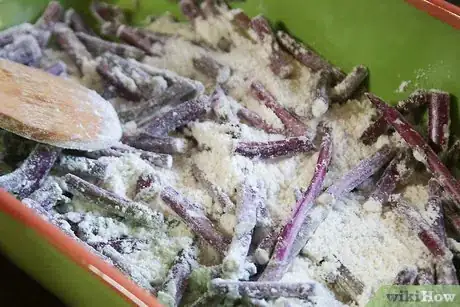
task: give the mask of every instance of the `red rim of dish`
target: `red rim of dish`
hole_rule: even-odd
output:
[[[108,285],[129,303],[136,306],[143,306],[162,307],[155,298],[126,277],[121,272],[90,252],[83,246],[66,235],[58,228],[41,218],[41,217],[12,196],[0,189],[0,210],[6,213],[16,220],[22,223],[26,226],[34,230],[47,240],[49,243],[81,267],[95,276],[104,283]],[[460,29],[460,7],[454,5],[442,0],[406,0],[407,2],[420,9],[450,25],[457,29]]]
[[[33,211],[25,206],[19,201],[4,190],[0,189],[0,210],[27,227],[35,231],[51,245],[79,266],[92,274],[106,285],[110,286],[119,295],[130,304],[134,306],[151,307],[162,307],[154,297],[123,275],[120,271],[89,251],[82,245],[65,234],[57,227],[46,221]]]
[[[460,29],[460,7],[443,0],[405,0],[409,3],[419,9],[426,12],[432,16],[448,24],[457,29]]]

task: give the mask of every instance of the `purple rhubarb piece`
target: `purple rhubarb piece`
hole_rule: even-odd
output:
[[[271,141],[261,142],[238,142],[235,148],[235,153],[251,158],[270,159],[285,156],[291,155],[295,155],[300,153],[309,152],[315,148],[311,141],[307,137],[304,136],[300,137],[293,137],[282,140]]]
[[[394,205],[394,212],[403,217],[406,221],[411,229],[417,234],[420,239],[432,254],[436,257],[440,259],[448,259],[452,256],[450,252],[442,238],[433,230],[432,226],[428,224],[417,210],[413,207],[401,200],[398,200]]]
[[[53,166],[61,150],[58,148],[46,145],[38,144],[30,154],[20,167],[13,172],[0,177],[0,187],[12,193],[17,194],[20,199],[25,198],[37,189],[46,177]]]
[[[104,54],[105,52],[109,52],[117,55],[124,58],[132,58],[138,60],[142,59],[145,55],[145,52],[135,47],[126,44],[107,41],[95,36],[82,32],[77,32],[76,35],[82,42],[90,52],[97,56]]]
[[[224,190],[209,180],[204,172],[193,162],[191,167],[192,173],[196,180],[206,187],[205,188],[211,196],[215,202],[219,203],[222,207],[222,212],[226,213],[234,209],[235,205],[228,195]]]
[[[254,260],[257,264],[261,265],[265,265],[269,262],[271,257],[278,238],[279,236],[279,231],[275,230],[272,230],[272,232],[267,234],[261,241],[257,246],[254,252]]]
[[[408,178],[413,172],[413,166],[409,164],[412,157],[409,153],[405,151],[401,151],[394,157],[386,168],[369,198],[378,202],[383,205],[386,204],[389,198],[398,185],[408,179]]]
[[[280,280],[287,270],[292,260],[296,255],[292,254],[296,239],[305,221],[306,213],[313,207],[314,202],[321,192],[328,167],[330,163],[332,154],[332,142],[329,129],[326,128],[323,137],[314,174],[308,188],[303,195],[303,198],[297,202],[291,217],[283,228],[279,237],[273,254],[266,268],[258,280],[265,281]]]
[[[389,162],[394,155],[394,151],[388,146],[384,146],[373,155],[369,158],[363,160],[357,165],[344,175],[341,179],[337,181],[327,189],[327,193],[331,195],[336,199],[340,199],[344,195],[354,189],[375,173],[380,169],[388,162]]]
[[[263,130],[268,133],[279,134],[283,134],[283,130],[275,128],[264,120],[255,112],[248,109],[244,107],[242,107],[237,111],[237,116],[241,119],[247,122],[249,125],[259,129]]]
[[[55,24],[61,20],[63,13],[63,9],[59,2],[57,1],[50,1],[48,5],[43,13],[36,23],[36,26],[43,29],[47,30],[51,30]]]
[[[352,70],[346,77],[331,90],[331,99],[337,101],[345,101],[349,99],[352,95],[361,85],[368,75],[368,69],[362,65],[359,65]]]
[[[263,16],[259,15],[251,19],[250,26],[254,31],[257,35],[262,44],[270,43],[271,52],[270,59],[270,68],[275,75],[281,78],[287,78],[291,76],[294,71],[294,67],[291,62],[287,55],[279,46],[275,36],[267,20]]]
[[[118,38],[124,42],[137,48],[145,52],[147,55],[154,56],[158,55],[152,49],[152,43],[148,39],[143,37],[136,32],[134,28],[123,24],[118,24],[109,22],[103,24],[101,31],[104,35],[114,36]]]
[[[242,184],[239,198],[236,209],[236,223],[232,240],[228,249],[226,256],[223,260],[223,274],[229,277],[238,279],[242,278],[246,263],[246,258],[250,247],[253,234],[257,221],[257,203],[260,198],[260,192],[257,186],[247,180]]]
[[[394,281],[395,286],[396,285],[414,285],[416,282],[416,278],[417,280],[418,273],[417,269],[413,268],[403,268],[397,275]]]
[[[138,155],[141,159],[154,166],[171,169],[173,161],[172,156],[168,154],[158,153],[143,150],[134,148],[130,146],[124,144],[120,144],[107,149],[99,150],[85,153],[88,157],[96,159],[106,156],[121,157],[127,154],[133,154]]]
[[[147,190],[151,188],[154,183],[158,181],[158,179],[154,174],[150,173],[146,174],[144,174],[140,175],[136,183],[136,187],[135,192],[136,195],[143,191],[143,190]]]
[[[106,172],[108,165],[107,163],[97,160],[89,158],[77,156],[66,155],[62,155],[58,160],[56,164],[56,169],[65,174],[70,173],[82,177],[88,177],[100,179],[104,179],[106,175]]]
[[[235,299],[243,297],[261,299],[275,299],[280,297],[295,298],[306,300],[315,295],[316,284],[307,282],[299,283],[280,282],[276,281],[271,282],[251,281],[238,281],[219,279],[212,279],[210,287],[211,289],[220,295],[226,295]]]
[[[15,37],[13,42],[2,49],[0,49],[0,58],[4,58],[9,60],[15,62],[26,65],[36,65],[42,57],[42,51],[35,37],[29,34],[26,34]]]
[[[131,201],[90,183],[72,174],[68,174],[63,177],[65,185],[65,189],[69,192],[90,201],[111,213],[139,225],[152,228],[157,228],[163,223],[161,214],[153,211],[147,206]]]
[[[450,112],[450,94],[445,92],[435,91],[429,92],[428,113],[428,121],[429,131],[428,129],[429,142],[435,151],[436,152],[446,151],[448,146],[449,138]]]
[[[308,48],[301,43],[297,41],[287,33],[282,31],[278,31],[277,36],[278,40],[283,48],[284,48],[298,61],[305,66],[316,72],[321,70],[330,71],[334,77],[335,81],[340,81],[345,78],[345,74],[337,68],[332,66],[329,62],[324,59],[319,55],[312,50]]]
[[[65,51],[76,64],[80,71],[83,72],[83,66],[88,60],[93,59],[91,55],[83,44],[78,38],[72,30],[66,25],[62,23],[57,23],[54,28],[53,33],[59,46]]]
[[[384,117],[380,116],[365,130],[360,138],[364,144],[369,145],[370,145],[376,142],[379,137],[387,132],[389,126]]]
[[[169,135],[167,134],[178,128],[186,125],[200,118],[205,115],[210,105],[209,96],[203,95],[194,99],[180,104],[176,107],[154,118],[144,125],[142,128],[147,134],[160,137]]]
[[[366,94],[371,101],[382,113],[388,123],[392,125],[395,129],[412,149],[416,159],[425,164],[425,165],[438,180],[441,185],[450,195],[457,205],[460,204],[460,187],[456,179],[452,175],[448,169],[440,160],[436,153],[431,148],[423,138],[404,118],[396,109],[389,106],[383,100],[372,94],[368,93]]]
[[[54,64],[46,68],[45,71],[53,75],[58,76],[66,76],[67,72],[67,66],[64,62],[60,61],[59,61]]]
[[[62,194],[63,192],[59,185],[55,180],[48,177],[48,179],[42,184],[40,188],[31,193],[27,198],[36,202],[42,206],[45,210],[49,210],[56,205],[57,201],[62,198]]]
[[[64,16],[64,20],[67,25],[76,32],[78,33],[79,32],[88,34],[93,35],[94,33],[91,29],[84,21],[80,15],[74,10],[74,9],[71,8],[67,9]]]
[[[442,192],[443,192],[441,187],[438,182],[434,179],[430,179],[428,183],[428,188],[429,196],[428,201],[425,207],[426,211],[436,217],[432,223],[432,227],[435,232],[444,242],[446,244],[447,241],[445,229],[444,216]]]
[[[305,125],[293,115],[289,112],[277,102],[275,97],[258,81],[254,81],[251,85],[251,94],[268,108],[271,109],[284,125],[288,135],[291,136],[302,136],[306,134],[307,129]]]
[[[198,266],[197,259],[197,249],[194,247],[190,247],[183,250],[177,255],[171,268],[168,273],[162,286],[157,296],[161,299],[167,297],[171,299],[167,301],[171,304],[168,306],[179,306],[181,302],[183,296],[187,287],[188,281],[193,269]]]
[[[195,69],[202,73],[206,76],[213,79],[218,83],[225,83],[230,76],[231,72],[229,67],[221,64],[216,60],[212,57],[208,55],[200,55],[202,56],[193,58],[193,65]]]
[[[160,194],[161,199],[178,215],[187,226],[191,228],[193,232],[199,236],[216,249],[220,254],[224,254],[227,250],[231,240],[218,231],[212,223],[206,216],[201,206],[190,201],[184,197],[178,192],[171,187],[165,187]]]
[[[40,47],[45,47],[49,40],[50,36],[50,32],[35,27],[29,23],[24,23],[9,28],[0,32],[0,47],[4,47],[4,46],[12,43],[17,37],[28,34],[34,36],[38,43]]]
[[[143,150],[167,154],[173,154],[182,153],[186,151],[186,145],[185,140],[180,138],[166,137],[159,137],[151,136],[142,132],[141,134],[130,136],[123,136],[123,142],[132,147]]]

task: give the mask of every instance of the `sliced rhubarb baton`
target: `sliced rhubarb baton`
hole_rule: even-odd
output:
[[[332,143],[329,129],[325,129],[317,162],[313,177],[308,188],[304,194],[302,199],[298,201],[293,211],[292,216],[284,227],[279,237],[273,254],[266,268],[260,277],[260,281],[268,281],[279,280],[287,270],[294,256],[292,253],[295,242],[305,220],[306,214],[313,205],[315,200],[320,195],[321,191],[328,167],[330,163],[332,154]]]
[[[431,148],[423,138],[406,120],[395,108],[391,107],[378,97],[370,93],[365,94],[370,100],[382,113],[387,122],[392,125],[395,129],[412,149],[414,154],[414,157],[425,165],[438,180],[438,181],[450,195],[460,208],[460,187],[456,179],[452,175],[445,165],[441,161],[435,152]]]

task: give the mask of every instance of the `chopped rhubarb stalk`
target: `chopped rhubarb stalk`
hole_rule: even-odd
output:
[[[90,52],[97,56],[104,54],[105,52],[109,52],[117,55],[124,58],[133,58],[137,60],[141,59],[145,56],[145,52],[135,47],[126,44],[110,42],[89,34],[82,32],[77,32],[76,35],[80,39]]]
[[[384,117],[380,116],[364,131],[360,139],[361,139],[364,144],[369,145],[375,143],[380,136],[386,133],[389,127],[389,126]]]
[[[418,277],[418,272],[416,268],[403,268],[397,275],[393,283],[395,285],[413,285],[416,283],[417,275]]]
[[[307,137],[303,136],[304,137],[293,137],[282,140],[271,141],[261,142],[238,142],[235,148],[235,153],[251,158],[269,159],[278,157],[294,155],[310,151],[316,149],[312,143]]]
[[[450,259],[452,255],[442,238],[433,230],[432,226],[428,224],[417,210],[413,207],[401,200],[398,200],[394,205],[394,212],[403,217],[406,221],[411,229],[417,234],[420,239],[432,254],[437,257],[441,259]]]
[[[329,107],[330,101],[330,84],[329,86],[330,80],[330,73],[327,71],[321,71],[319,79],[313,94],[312,113],[314,117],[320,117],[325,114]]]
[[[68,174],[63,177],[65,185],[64,188],[69,192],[93,203],[99,206],[110,213],[125,219],[135,224],[152,228],[157,228],[163,223],[161,214],[153,211],[149,207],[126,199],[111,192],[96,186],[72,174]]]
[[[455,238],[460,238],[460,216],[456,207],[454,209],[454,206],[449,204],[444,204],[443,208],[445,212],[446,226],[449,232],[453,234]]]
[[[208,55],[201,55],[203,56],[193,58],[193,65],[195,69],[202,73],[206,76],[214,80],[218,83],[225,83],[229,78],[231,74],[231,71],[229,67],[218,62],[212,57]]]
[[[105,246],[101,248],[101,252],[112,261],[115,266],[131,278],[135,282],[143,288],[148,290],[152,290],[153,288],[151,284],[151,279],[150,281],[151,276],[142,268],[130,262],[123,254],[119,253],[116,249],[109,245],[105,245]]]
[[[90,8],[90,11],[95,19],[101,24],[108,22],[112,22],[117,24],[121,24],[125,22],[125,17],[122,9],[115,5],[112,5],[104,2],[98,1],[92,1]]]
[[[302,283],[292,283],[273,281],[274,282],[248,281],[236,281],[220,279],[212,279],[210,289],[220,295],[225,295],[231,298],[236,299],[244,297],[246,298],[267,299],[275,299],[280,297],[295,298],[305,300],[315,295],[315,290],[316,286],[315,283],[310,283],[306,282]]]
[[[63,192],[58,183],[52,178],[48,178],[42,185],[41,187],[29,195],[27,198],[35,201],[41,205],[45,210],[49,210],[56,205],[57,201],[61,199]]]
[[[366,94],[371,101],[382,113],[388,123],[392,125],[395,129],[412,149],[415,158],[426,165],[427,167],[438,180],[438,181],[449,194],[456,204],[460,204],[460,186],[448,169],[440,160],[437,155],[426,142],[423,138],[404,118],[397,110],[389,106],[383,100],[372,94],[368,93]]]
[[[0,177],[0,187],[12,193],[17,194],[20,199],[27,197],[38,188],[46,177],[53,166],[60,152],[60,149],[51,146],[38,144],[35,148],[29,155],[22,165],[13,172]]]
[[[204,89],[202,84],[189,79],[176,79],[173,84],[165,89],[158,97],[153,97],[149,100],[127,111],[119,113],[120,118],[122,118],[126,121],[134,120],[140,125],[144,124],[156,116],[158,111],[165,105],[174,105],[194,98],[203,93]]]
[[[166,33],[158,32],[143,28],[134,28],[133,30],[139,35],[149,40],[152,44],[157,43],[164,45],[168,39],[172,37],[174,35]]]
[[[346,77],[331,90],[331,99],[337,101],[345,101],[349,99],[356,90],[360,87],[362,83],[366,78],[368,74],[368,69],[362,65],[359,65],[352,70]]]
[[[4,46],[12,43],[17,37],[28,34],[34,36],[38,43],[40,47],[45,47],[47,44],[50,36],[50,32],[39,29],[35,27],[29,23],[24,23],[19,25],[11,27],[7,29],[0,32],[0,47],[4,47]]]
[[[425,207],[426,210],[430,215],[435,217],[432,223],[432,227],[435,232],[445,243],[447,239],[446,236],[444,218],[443,202],[442,193],[442,189],[438,182],[434,179],[430,179],[428,183],[428,188],[429,196],[428,201]]]
[[[251,94],[268,108],[271,109],[284,125],[289,136],[302,136],[306,134],[307,129],[305,125],[298,119],[277,102],[275,97],[258,81],[254,81],[251,85]]]
[[[263,45],[268,44],[271,52],[270,59],[270,68],[274,74],[282,78],[287,78],[291,76],[294,71],[294,68],[290,60],[285,52],[281,50],[276,39],[275,35],[272,30],[267,20],[262,16],[260,15],[253,18],[250,23],[250,27],[252,28]]]
[[[396,109],[403,114],[412,114],[418,109],[427,104],[428,96],[427,92],[419,90],[410,95],[407,99],[402,100],[397,103]],[[379,116],[377,120],[366,129],[361,137],[364,144],[369,145],[375,143],[377,139],[388,131],[389,125],[383,116]]]
[[[372,193],[369,198],[373,201],[377,201],[382,205],[386,204],[389,198],[393,192],[396,188],[398,184],[402,183],[407,180],[414,170],[413,165],[410,164],[412,157],[409,153],[405,151],[401,151],[394,157],[386,168],[379,181],[378,181],[374,191]]]
[[[104,23],[101,30],[102,34],[110,36],[114,36],[118,38],[126,43],[138,48],[145,52],[148,55],[153,56],[158,54],[153,53],[152,47],[152,43],[148,39],[141,36],[132,28],[123,24],[118,24],[108,22],[110,23]]]
[[[388,146],[384,146],[373,155],[369,158],[364,159],[344,175],[341,179],[337,181],[327,189],[327,193],[331,195],[336,199],[339,199],[347,193],[351,191],[357,187],[367,179],[377,172],[380,169],[394,157],[394,151]]]
[[[330,71],[334,77],[335,81],[340,81],[345,78],[345,74],[338,69],[339,68],[334,67],[327,61],[311,49],[306,47],[302,43],[298,42],[292,37],[287,33],[282,31],[278,31],[277,36],[278,40],[283,48],[287,50],[295,59],[305,66],[316,72],[321,70]]]
[[[204,95],[180,104],[176,107],[154,118],[144,125],[143,130],[148,134],[154,136],[167,136],[169,132],[171,132],[178,128],[186,125],[198,119],[207,113],[210,105],[210,100],[208,96]]]
[[[419,269],[415,284],[418,285],[434,285],[435,283],[433,270],[430,268],[426,268],[422,269]]]
[[[297,202],[292,214],[291,218],[288,219],[287,223],[283,228],[276,244],[274,252],[266,268],[258,280],[265,281],[280,280],[287,270],[292,260],[300,250],[295,250],[296,254],[293,254],[297,236],[301,230],[306,218],[308,211],[314,206],[314,202],[321,192],[328,167],[330,163],[332,154],[332,143],[329,129],[326,128],[322,140],[317,162],[313,176],[309,186],[303,195],[302,199]]]
[[[202,206],[192,202],[185,198],[171,187],[165,187],[160,194],[161,199],[175,212],[188,227],[200,237],[213,247],[221,254],[225,254],[230,243],[230,239],[226,237],[219,231],[215,227],[212,223],[206,216]]]
[[[101,57],[97,67],[97,72],[120,91],[120,94],[123,95],[132,100],[147,99],[161,94],[165,87],[163,78],[160,77],[160,80],[155,79],[145,71],[131,62],[117,55],[107,52],[101,56]]]
[[[66,155],[62,155],[58,160],[56,164],[56,169],[65,174],[70,173],[76,175],[80,177],[87,177],[100,179],[104,179],[106,175],[107,163],[97,160],[84,157]]]
[[[204,172],[194,163],[191,165],[192,173],[196,180],[202,184],[211,196],[214,201],[218,203],[222,206],[221,212],[226,213],[235,209],[235,205],[228,195],[228,194],[223,191],[224,190],[209,180]]]
[[[423,106],[428,105],[429,101],[429,93],[423,90],[418,90],[414,92],[406,99],[399,101],[396,106],[396,109],[403,114],[408,114],[418,109]]]
[[[428,115],[428,120],[429,130],[428,132],[430,144],[436,152],[446,151],[447,147],[448,147],[450,118],[449,114],[450,110],[450,94],[445,92],[435,91],[429,92]]]
[[[66,76],[67,74],[67,66],[64,62],[60,61],[59,61],[45,69],[45,71],[46,71],[51,74],[57,76]]]
[[[51,1],[48,5],[43,13],[36,23],[36,27],[37,26],[42,29],[47,30],[52,30],[52,29],[55,24],[61,20],[63,12],[63,8],[62,7],[58,1]]]
[[[436,280],[436,284],[439,285],[458,285],[459,283],[457,276],[456,268],[455,267],[452,261],[452,259],[444,259],[435,262]]]
[[[76,32],[78,33],[79,32],[89,34],[94,34],[92,30],[87,26],[82,18],[74,9],[70,8],[66,10],[64,18],[65,23],[72,29]]]
[[[250,247],[253,234],[257,221],[257,206],[256,204],[259,198],[258,194],[261,193],[255,184],[249,182],[249,180],[245,180],[242,184],[236,210],[236,223],[232,240],[225,257],[223,260],[223,276],[227,279],[245,279],[250,276],[245,276],[247,273],[245,269],[246,263],[246,258]]]
[[[446,152],[442,153],[442,160],[449,169],[456,166],[460,160],[460,139],[455,139],[452,145]]]
[[[194,268],[198,266],[197,259],[197,250],[194,246],[184,249],[178,254],[161,287],[160,291],[156,295],[161,302],[166,306],[179,306],[188,284],[188,280]]]
[[[123,137],[123,142],[130,146],[135,148],[159,153],[170,154],[184,153],[187,147],[185,140],[181,138],[165,137],[159,137],[151,136],[147,134],[137,134],[139,135],[127,136]]]
[[[200,8],[196,1],[192,0],[180,0],[179,5],[181,11],[183,15],[187,17],[190,21],[195,21],[193,20],[199,16],[200,16],[204,17],[203,13]]]
[[[42,57],[42,51],[36,39],[31,35],[26,34],[26,35],[17,36],[12,43],[6,46],[2,49],[0,49],[0,58],[4,58],[14,62],[20,63],[26,65],[33,65],[37,64]]]
[[[237,116],[241,119],[245,121],[250,125],[256,128],[263,130],[268,133],[279,134],[283,134],[283,131],[281,129],[277,129],[275,128],[264,120],[255,112],[248,109],[244,107],[242,107],[237,111]]]
[[[136,195],[143,191],[143,190],[147,190],[151,188],[155,182],[159,182],[158,177],[151,173],[147,173],[149,174],[144,174],[140,175],[136,183],[136,187],[135,192]]]
[[[91,158],[97,159],[104,156],[122,157],[123,155],[132,154],[138,155],[141,159],[145,161],[154,166],[165,168],[172,168],[173,159],[171,155],[141,150],[142,149],[137,149],[124,144],[120,144],[108,149],[99,150],[91,152],[86,152],[85,155]]]
[[[93,58],[91,55],[83,44],[78,38],[72,30],[66,25],[62,23],[57,23],[53,31],[53,33],[59,46],[65,51],[76,64],[81,73],[83,71],[83,67],[86,62]]]

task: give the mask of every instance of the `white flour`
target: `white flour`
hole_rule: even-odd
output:
[[[232,74],[225,85],[229,95],[241,104],[256,112],[267,122],[281,129],[283,125],[273,112],[251,97],[248,91],[252,82],[258,80],[275,96],[280,104],[299,115],[314,135],[319,119],[327,121],[332,129],[333,156],[325,181],[327,187],[362,160],[377,151],[382,145],[391,143],[395,146],[401,146],[399,136],[383,136],[372,146],[365,145],[358,139],[372,121],[376,112],[367,99],[351,100],[341,105],[333,104],[323,118],[314,119],[311,113],[312,96],[311,91],[317,81],[317,76],[300,64],[296,64],[296,79],[280,79],[274,76],[270,69],[267,49],[232,30],[232,26],[228,19],[231,13],[226,13],[195,22],[196,32],[188,25],[178,24],[163,16],[148,27],[152,30],[175,34],[176,38],[167,40],[162,49],[164,57],[146,57],[144,63],[176,72],[180,75],[199,80],[205,84],[209,93],[215,88],[215,82],[193,68],[192,59],[205,53],[231,69]],[[121,196],[142,201],[170,216],[170,212],[158,197],[161,186],[170,185],[195,202],[202,205],[209,216],[220,216],[218,227],[226,233],[232,235],[235,219],[232,212],[222,215],[210,196],[192,175],[191,166],[193,162],[206,175],[207,179],[219,187],[235,202],[237,189],[247,175],[263,182],[265,199],[271,215],[277,225],[282,226],[290,215],[295,202],[295,190],[307,188],[315,168],[318,152],[270,161],[250,159],[232,152],[237,141],[259,141],[284,139],[282,135],[268,134],[239,122],[235,121],[221,124],[209,120],[191,123],[185,131],[197,141],[198,146],[185,155],[174,157],[173,168],[169,170],[152,167],[135,155],[127,155],[120,158],[100,158],[110,165],[102,186]],[[372,203],[367,204],[368,208],[362,209],[367,197],[359,192],[354,192],[337,204],[304,248],[308,256],[299,256],[282,280],[289,281],[302,281],[312,279],[327,285],[326,281],[337,275],[338,261],[348,268],[354,276],[364,284],[364,290],[357,303],[363,307],[372,295],[382,284],[391,284],[399,271],[406,266],[429,266],[431,255],[417,237],[412,234],[401,220],[390,212],[383,215],[375,214]],[[165,276],[173,257],[181,248],[190,244],[189,231],[181,224],[174,223],[149,235],[146,229],[131,229],[106,219],[106,229],[93,239],[104,241],[111,237],[113,233],[120,232],[156,238],[147,250],[130,254],[125,258],[141,267],[144,271],[136,273],[158,282]],[[323,289],[322,293],[310,302],[282,298],[269,303],[273,306],[340,306],[329,290]],[[431,221],[429,212],[424,212],[427,199],[426,183],[406,187],[402,193],[404,198],[422,211],[427,220]],[[136,182],[139,176],[152,173],[161,180],[143,194],[135,195]],[[192,39],[215,47],[223,35],[232,42],[231,53],[220,52],[191,43]],[[83,83],[96,87],[94,71],[88,68],[89,76],[84,78]],[[87,213],[88,227],[96,225],[103,218]],[[231,110],[232,106],[228,104],[226,110]]]

